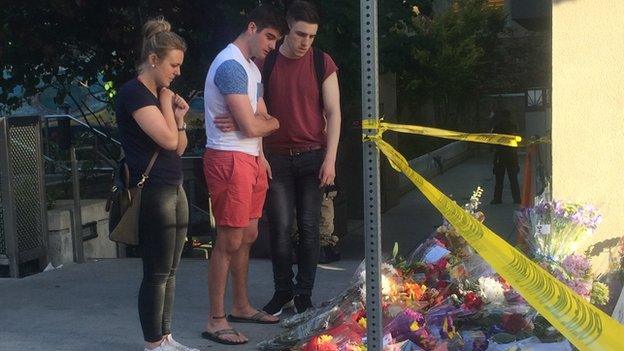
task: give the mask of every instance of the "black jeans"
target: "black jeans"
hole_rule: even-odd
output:
[[[495,167],[494,171],[495,179],[495,185],[493,201],[502,202],[502,194],[504,182],[504,177],[506,172],[508,177],[512,194],[513,201],[516,203],[520,203],[521,199],[518,178],[519,169],[516,167]]]
[[[187,232],[188,219],[189,213],[186,195],[182,186],[149,184],[149,179],[142,192],[140,216],[139,221],[139,250],[143,264],[143,277],[139,293],[138,302],[139,315],[145,341],[150,342],[157,342],[165,335],[171,333],[171,324],[175,286],[175,274],[179,263]]]
[[[320,189],[319,171],[324,159],[325,151],[321,149],[291,156],[287,155],[267,153],[267,159],[271,167],[273,180],[270,180],[267,201],[267,213],[270,230],[270,241],[275,291],[280,292],[307,295],[311,295],[314,283],[319,254],[319,229],[322,189]],[[298,272],[296,278],[297,283],[293,285],[292,254],[293,247],[291,238],[295,213],[296,208],[296,212],[299,237],[296,247],[298,262]]]

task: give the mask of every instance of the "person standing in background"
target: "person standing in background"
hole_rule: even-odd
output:
[[[496,145],[493,162],[493,173],[495,176],[495,183],[494,196],[490,204],[501,204],[505,173],[507,173],[511,189],[513,201],[516,205],[521,203],[518,179],[519,167],[517,148],[499,145]],[[491,133],[516,135],[519,131],[516,125],[511,119],[509,110],[502,110],[495,113],[493,117],[495,123]]]

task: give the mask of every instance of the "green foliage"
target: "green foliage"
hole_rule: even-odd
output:
[[[193,91],[202,89],[207,69],[214,56],[242,30],[245,14],[262,1],[255,0],[203,1],[162,0],[140,1],[118,0],[87,1],[83,0],[43,0],[22,2],[14,1],[0,8],[0,16],[3,20],[0,33],[0,61],[4,74],[0,75],[0,102],[14,106],[19,103],[18,98],[9,96],[15,86],[23,86],[25,96],[31,96],[49,85],[57,86],[59,103],[70,92],[69,85],[78,83],[95,84],[99,74],[107,84],[107,96],[112,99],[116,88],[134,76],[142,23],[149,18],[162,15],[172,23],[173,28],[189,43],[181,75],[172,88],[186,96]],[[482,93],[527,85],[526,66],[518,63],[523,61],[542,68],[547,60],[541,55],[526,54],[531,46],[530,40],[508,40],[503,33],[505,14],[502,8],[489,6],[487,0],[456,0],[454,5],[444,10],[434,10],[433,0],[380,0],[378,8],[379,18],[379,64],[381,72],[395,72],[398,78],[399,102],[417,105],[433,98],[439,111],[441,125],[458,121],[448,120],[453,108],[458,116],[463,105],[474,100]],[[316,45],[330,54],[340,68],[339,78],[345,119],[360,119],[360,2],[351,0],[316,0],[322,19]],[[283,7],[289,0],[266,1]],[[546,75],[543,69],[534,69],[535,76]]]
[[[409,96],[407,100],[417,105],[432,98],[439,111],[439,126],[453,127],[459,120],[447,120],[451,112],[452,103],[456,104],[455,109],[461,109],[463,103],[473,100],[488,89],[488,83],[494,72],[491,68],[496,57],[493,53],[499,42],[499,34],[504,29],[505,15],[501,8],[489,6],[487,0],[457,0],[454,5],[437,14],[410,11],[410,17],[406,19],[405,14],[394,14],[388,32],[384,55],[388,58],[384,67],[397,73],[399,80],[399,89],[405,94]],[[464,111],[454,111],[456,116]]]
[[[186,40],[188,45],[182,78],[176,81],[173,88],[184,94],[192,90],[201,89],[209,63],[217,52],[234,39],[240,30],[246,12],[258,4],[255,0],[207,1],[156,0],[144,1],[114,0],[91,1],[60,0],[12,2],[7,6],[0,6],[0,17],[3,21],[0,37],[0,57],[4,74],[0,76],[0,101],[14,107],[20,103],[19,97],[9,95],[15,86],[22,86],[24,97],[31,96],[51,85],[59,89],[58,102],[62,101],[69,92],[70,85],[81,82],[89,85],[97,83],[98,75],[103,75],[103,82],[112,82],[112,87],[118,87],[135,75],[135,64],[139,55],[141,26],[147,19],[161,15],[171,22],[174,30]]]
[[[590,302],[595,305],[606,305],[609,301],[609,287],[603,283],[598,281],[594,281],[592,287],[591,293]]]
[[[62,101],[69,92],[69,85],[77,80],[90,84],[94,84],[99,72],[103,73],[106,80],[113,80],[125,71],[128,61],[120,54],[132,45],[132,37],[127,35],[132,29],[132,18],[134,14],[128,7],[114,6],[108,1],[95,2],[67,1],[38,1],[36,2],[12,2],[7,6],[0,7],[0,15],[3,19],[3,37],[7,39],[2,41],[2,67],[5,73],[0,81],[2,90],[0,100],[16,106],[19,102],[17,97],[10,98],[6,95],[11,92],[13,87],[21,85],[24,90],[24,96],[31,96],[49,85],[57,87],[59,91],[56,101]]]
[[[360,85],[360,14],[359,1],[347,0],[322,0],[316,2],[321,14],[321,21],[314,45],[330,54],[339,68],[339,78],[341,97],[343,109],[343,118],[357,120],[362,119],[359,113],[361,92]]]
[[[500,37],[500,44],[494,50],[495,61],[492,68],[493,76],[488,82],[489,90],[494,93],[505,92],[522,92],[529,87],[551,87],[551,60],[551,33],[539,32],[531,32],[519,34],[513,29],[506,28]]]

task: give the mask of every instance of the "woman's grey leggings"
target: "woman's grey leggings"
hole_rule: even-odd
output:
[[[171,324],[175,287],[175,274],[179,263],[187,232],[189,212],[186,195],[182,186],[152,184],[148,182],[142,191],[141,206],[139,222],[139,250],[143,264],[143,277],[138,298],[138,307],[140,319],[145,341],[150,342],[159,342],[165,334],[171,334]]]

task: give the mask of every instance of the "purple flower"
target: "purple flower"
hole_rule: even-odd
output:
[[[566,256],[562,262],[562,266],[567,273],[574,278],[579,278],[586,277],[590,272],[591,264],[585,256],[573,254]]]
[[[572,221],[573,222],[578,225],[584,225],[584,221],[583,214],[580,212],[578,212],[571,215],[570,218]]]
[[[425,326],[425,319],[422,314],[411,309],[407,308],[390,321],[384,328],[384,334],[390,333],[397,342],[409,339],[417,344],[421,336],[427,333]]]
[[[590,283],[581,279],[574,279],[567,282],[567,285],[578,294],[582,297],[588,299],[589,299],[592,287]]]
[[[557,216],[562,217],[565,215],[565,207],[561,202],[557,201],[555,201],[553,205],[553,210],[552,208],[553,213]]]

